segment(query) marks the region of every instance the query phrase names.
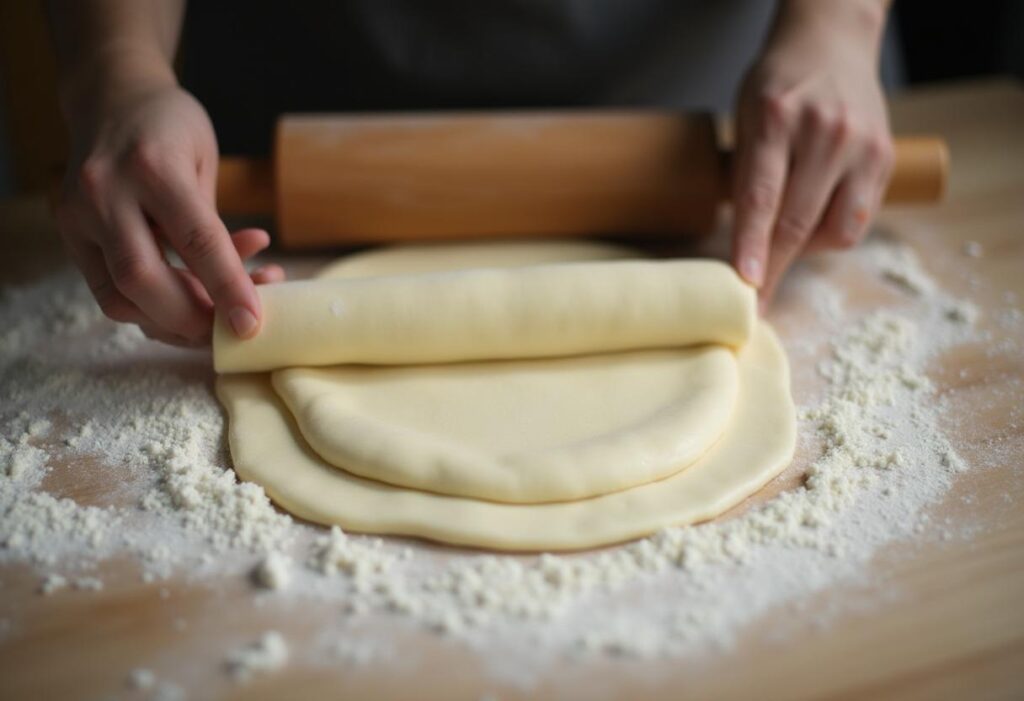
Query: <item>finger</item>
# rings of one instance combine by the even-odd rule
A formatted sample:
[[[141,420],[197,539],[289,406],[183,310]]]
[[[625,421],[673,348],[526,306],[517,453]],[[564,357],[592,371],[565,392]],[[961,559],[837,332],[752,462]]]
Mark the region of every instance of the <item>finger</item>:
[[[269,236],[265,231],[257,229],[246,229],[232,235],[232,242],[240,256],[244,260],[253,256],[269,244]],[[209,310],[213,310],[213,303],[208,293],[200,280],[189,270],[176,267],[171,267],[172,271],[180,278],[203,308]],[[254,284],[264,284],[283,281],[285,277],[284,271],[279,266],[271,264],[257,269],[249,274]]]
[[[135,203],[126,201],[111,207],[111,219],[101,233],[103,255],[112,280],[120,292],[131,301],[150,319],[164,331],[188,339],[201,340],[209,334],[211,326],[210,314],[198,304],[188,288],[167,264],[157,243],[142,214]]]
[[[269,234],[262,229],[244,229],[232,234],[232,242],[241,259],[246,260],[262,250],[269,245]],[[188,287],[193,295],[205,309],[213,309],[213,303],[208,293],[199,279],[189,270],[176,267],[172,267],[173,272],[179,276]],[[283,269],[276,265],[267,265],[249,275],[255,284],[264,284],[268,282],[277,282],[284,279]],[[258,282],[254,276],[261,271],[267,271]]]
[[[218,310],[230,324],[239,337],[248,338],[258,333],[260,308],[254,285],[246,273],[232,240],[212,205],[203,195],[195,173],[180,164],[154,163],[145,165],[143,179],[145,189],[143,195],[144,206],[188,267],[202,282]]]
[[[254,228],[245,228],[232,233],[230,236],[234,247],[241,260],[246,260],[268,247],[270,243],[270,239],[269,235],[265,230]]]
[[[200,191],[208,203],[216,210],[216,203],[217,176],[219,165],[219,148],[211,128],[202,132],[212,138],[208,142],[204,137],[197,146],[195,157],[195,169]]]
[[[232,243],[241,260],[245,261],[268,247],[270,243],[269,234],[264,230],[256,228],[245,228],[230,234]],[[160,226],[150,220],[150,227],[160,240],[170,243]]]
[[[285,271],[279,266],[274,264],[270,264],[256,269],[250,275],[255,284],[259,285],[283,282],[286,278]]]
[[[91,293],[105,316],[115,321],[125,323],[139,323],[147,318],[141,310],[118,290],[111,277],[101,250],[90,242],[71,236],[65,236],[64,241],[69,253],[81,272]]]
[[[139,322],[139,327],[147,338],[170,345],[181,347],[196,347],[203,344],[199,341],[184,338],[166,331],[150,321]]]
[[[172,267],[171,271],[180,278],[182,282],[189,290],[198,304],[210,314],[212,314],[214,307],[213,303],[201,281],[190,271],[186,269],[176,267]]]
[[[795,146],[793,166],[771,238],[771,248],[763,291],[764,300],[770,300],[784,274],[798,256],[817,228],[837,182],[842,164],[842,151],[828,138],[823,138],[820,131],[812,126],[808,135]]]
[[[770,236],[782,196],[787,174],[788,156],[788,146],[784,135],[780,130],[769,127],[754,140],[749,148],[741,147],[738,151],[738,159],[734,182],[735,217],[733,231],[733,264],[744,279],[756,287],[763,285],[768,256]]]
[[[856,173],[847,176],[841,181],[830,202],[819,228],[805,249],[808,252],[849,248],[856,245],[864,238],[875,208],[874,202],[877,198],[873,182],[862,174]]]
[[[880,207],[890,174],[892,161],[891,144],[881,142],[867,144],[855,166],[842,179],[828,207],[818,231],[809,246],[809,250],[839,249],[848,248],[857,244],[866,236],[871,222]]]

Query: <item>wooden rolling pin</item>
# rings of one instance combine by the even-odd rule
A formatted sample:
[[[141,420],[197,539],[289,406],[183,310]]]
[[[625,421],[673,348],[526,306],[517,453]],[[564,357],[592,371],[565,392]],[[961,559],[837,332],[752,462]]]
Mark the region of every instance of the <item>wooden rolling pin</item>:
[[[719,150],[712,116],[639,111],[635,112],[555,112],[348,116],[328,115],[289,115],[278,122],[273,163],[255,159],[223,158],[219,169],[218,206],[224,215],[275,215],[279,242],[286,248],[310,248],[350,243],[504,237],[602,235],[672,235],[708,232],[714,225],[719,206],[729,195],[729,154]],[[933,137],[896,138],[896,160],[886,202],[932,202],[942,197],[948,170],[948,152],[943,141]]]

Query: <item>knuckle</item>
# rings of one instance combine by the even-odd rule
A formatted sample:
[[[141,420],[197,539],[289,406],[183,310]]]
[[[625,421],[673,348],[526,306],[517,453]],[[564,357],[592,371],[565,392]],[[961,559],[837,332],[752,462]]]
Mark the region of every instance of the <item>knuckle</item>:
[[[819,131],[824,131],[831,123],[833,119],[832,112],[824,106],[818,103],[813,103],[806,106],[804,110],[805,117],[810,128]]]
[[[149,182],[160,182],[163,178],[169,163],[168,153],[157,142],[147,139],[140,139],[133,144],[128,153],[129,164],[135,174]]]
[[[855,129],[854,121],[846,105],[842,105],[832,114],[831,121],[828,126],[831,134],[836,141],[841,142],[847,142],[854,133]]]
[[[805,117],[808,131],[815,136],[823,139],[835,145],[839,145],[845,142],[852,134],[854,127],[847,108],[842,105],[831,107],[818,104],[808,105],[805,111]]]
[[[771,182],[763,180],[752,181],[744,190],[741,199],[741,205],[754,213],[763,214],[770,212],[777,201],[779,193],[779,188]]]
[[[872,163],[887,169],[891,165],[894,156],[891,138],[885,134],[872,134],[864,138],[864,148],[867,160]]]
[[[791,125],[793,117],[793,112],[790,101],[784,93],[774,89],[766,88],[759,92],[756,99],[759,113],[765,125],[770,128],[784,128]]]
[[[128,308],[124,303],[119,300],[111,298],[103,300],[97,300],[103,314],[110,320],[121,323],[126,323],[132,321],[133,317]]]
[[[780,216],[776,224],[775,231],[775,239],[778,244],[789,247],[800,245],[808,236],[811,226],[801,217],[793,215],[785,214]]]
[[[180,238],[180,247],[179,251],[185,260],[202,260],[208,258],[216,252],[220,244],[218,237],[217,229],[209,222],[198,222],[186,228]]]
[[[132,294],[148,288],[152,284],[155,272],[151,264],[141,257],[132,253],[123,253],[113,257],[109,265],[109,271],[116,286],[130,296]]]
[[[104,281],[91,286],[91,291],[93,296],[104,315],[111,320],[119,322],[125,322],[130,320],[131,316],[128,308],[112,283]]]
[[[93,156],[86,159],[79,167],[76,179],[77,187],[89,201],[95,203],[101,199],[108,177],[108,166],[102,159]]]

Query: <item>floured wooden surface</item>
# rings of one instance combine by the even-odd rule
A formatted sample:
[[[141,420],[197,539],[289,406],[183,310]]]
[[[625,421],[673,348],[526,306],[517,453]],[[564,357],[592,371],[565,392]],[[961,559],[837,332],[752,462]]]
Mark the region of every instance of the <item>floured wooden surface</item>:
[[[954,162],[951,198],[941,208],[887,213],[879,228],[888,234],[860,252],[809,262],[789,284],[772,319],[790,353],[797,404],[812,411],[800,422],[804,436],[829,438],[827,423],[848,369],[880,363],[913,384],[923,377],[934,386],[896,388],[896,407],[910,407],[914,392],[929,413],[928,430],[885,452],[854,446],[877,461],[858,474],[875,475],[874,487],[894,489],[889,506],[917,505],[916,516],[886,509],[884,497],[864,501],[864,510],[821,511],[835,531],[802,547],[778,539],[779,551],[711,549],[707,565],[673,563],[610,594],[594,588],[580,613],[567,612],[552,628],[510,620],[496,644],[493,633],[438,635],[414,616],[351,615],[344,600],[364,601],[345,573],[327,574],[332,556],[351,557],[347,544],[297,548],[287,589],[268,593],[255,588],[244,575],[261,557],[244,549],[288,548],[280,543],[228,543],[229,555],[203,564],[212,534],[198,533],[194,544],[167,542],[181,561],[167,568],[130,554],[105,561],[94,571],[62,573],[63,560],[33,568],[14,563],[2,565],[2,677],[18,697],[41,682],[58,696],[129,694],[129,675],[138,667],[193,696],[268,697],[342,689],[354,696],[432,697],[533,696],[603,698],[642,694],[748,696],[752,691],[780,696],[899,692],[933,695],[953,678],[1012,691],[1024,624],[1017,598],[1024,585],[1024,539],[1022,535],[1021,299],[1019,222],[1024,221],[1024,142],[1017,126],[1024,117],[1024,96],[1004,85],[904,100],[894,116],[901,130],[940,131],[950,139]],[[760,505],[801,483],[810,464],[822,465],[821,446],[807,439],[792,469],[691,543],[661,541],[628,550],[630,563],[696,551],[749,521]],[[135,506],[151,487],[112,486],[102,457],[56,463],[42,486],[87,504]],[[271,630],[279,631],[288,648],[287,661],[278,666],[272,645],[247,681],[237,682],[227,669],[230,657]],[[205,382],[207,358],[140,349],[155,367],[189,387]],[[886,482],[906,474],[942,436],[968,469],[940,471],[942,455],[937,453],[930,481]],[[444,569],[476,555],[409,542],[414,561]],[[523,640],[552,631],[567,632],[563,652],[541,665]],[[2,224],[31,242],[32,218],[22,207]],[[66,576],[72,587],[45,596],[35,593],[48,573]],[[678,634],[640,625],[666,612],[680,617]],[[908,275],[903,243],[917,251],[926,279]],[[894,435],[915,428],[908,413],[891,417]],[[256,508],[271,535],[291,529]],[[591,617],[603,635],[576,641]],[[74,590],[75,581],[102,580],[102,591]],[[920,289],[922,279],[935,281],[949,298]],[[928,358],[928,345],[945,343],[951,351]],[[531,558],[513,558],[525,572],[540,566]],[[829,356],[834,366],[823,375],[817,362]],[[780,576],[789,557],[794,581]],[[829,545],[843,542],[847,551],[828,553]],[[55,419],[50,430],[60,437],[65,428]],[[848,350],[836,359],[828,342]],[[173,473],[173,460],[155,461]],[[139,529],[142,540],[160,534]]]

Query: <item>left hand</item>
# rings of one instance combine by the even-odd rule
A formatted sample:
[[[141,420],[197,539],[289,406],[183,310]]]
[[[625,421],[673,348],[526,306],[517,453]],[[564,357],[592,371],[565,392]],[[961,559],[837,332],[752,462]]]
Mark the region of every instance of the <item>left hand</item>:
[[[785,2],[763,53],[744,81],[737,110],[737,142],[734,179],[733,263],[743,278],[760,289],[762,304],[769,302],[788,267],[805,251],[851,247],[862,240],[885,192],[893,161],[892,142],[884,96],[879,81],[877,64],[885,4],[869,0]]]

